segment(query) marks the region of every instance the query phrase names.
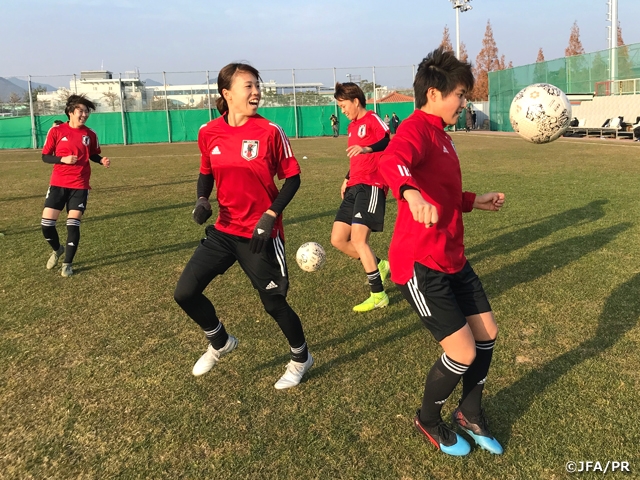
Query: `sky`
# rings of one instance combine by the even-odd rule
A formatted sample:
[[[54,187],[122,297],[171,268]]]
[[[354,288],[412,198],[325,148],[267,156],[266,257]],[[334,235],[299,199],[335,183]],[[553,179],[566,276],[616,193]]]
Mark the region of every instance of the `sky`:
[[[449,27],[452,43],[455,49],[456,16],[450,0],[305,0],[221,1],[213,0],[2,0],[3,25],[0,31],[0,77],[31,75],[35,80],[57,86],[67,84],[70,76],[84,70],[108,69],[116,74],[138,69],[141,78],[162,79],[162,72],[201,72],[196,74],[167,74],[167,84],[206,82],[205,69],[214,72],[232,61],[247,61],[261,71],[263,80],[291,81],[294,68],[296,82],[321,81],[332,85],[334,66],[338,82],[356,76],[370,80],[376,74],[376,83],[399,87],[411,85],[412,67],[441,43],[444,26]],[[499,53],[516,66],[534,63],[541,47],[547,60],[563,57],[573,23],[577,22],[585,52],[607,49],[607,0],[471,0],[472,10],[460,14],[460,39],[466,46],[472,64],[480,50],[488,21],[490,21]],[[639,43],[640,0],[618,0],[618,14],[625,44]]]

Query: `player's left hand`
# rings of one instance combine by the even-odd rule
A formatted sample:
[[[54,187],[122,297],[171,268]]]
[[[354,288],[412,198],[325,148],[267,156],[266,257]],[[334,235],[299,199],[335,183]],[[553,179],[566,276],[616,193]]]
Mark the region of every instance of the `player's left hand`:
[[[354,145],[352,146],[351,146],[346,149],[348,157],[350,158],[360,154],[368,152],[366,151],[367,147],[363,147],[359,145]]]
[[[498,192],[490,192],[482,195],[476,196],[474,201],[473,208],[483,210],[493,211],[497,211],[501,209],[505,201],[505,197],[504,193]]]
[[[103,157],[101,161],[101,163],[105,168],[109,168],[110,166],[110,159],[107,157]]]
[[[269,239],[271,238],[271,234],[277,217],[268,212],[265,212],[258,222],[253,232],[253,234],[250,240],[249,247],[252,253],[257,254],[261,253]]]

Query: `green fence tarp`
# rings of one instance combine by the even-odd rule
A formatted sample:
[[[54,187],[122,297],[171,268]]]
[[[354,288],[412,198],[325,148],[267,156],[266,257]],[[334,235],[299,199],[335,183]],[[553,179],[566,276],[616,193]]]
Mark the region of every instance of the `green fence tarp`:
[[[124,112],[93,113],[87,121],[87,126],[96,132],[101,145],[124,144],[123,123],[126,129],[126,144],[182,142],[196,141],[199,128],[211,119],[219,116],[217,110],[194,109],[192,110],[170,110],[168,116],[166,111]],[[333,104],[322,106],[299,106],[295,109],[291,107],[264,107],[259,110],[259,114],[282,127],[288,137],[316,137],[334,135],[330,123],[330,115],[336,111]],[[31,117],[0,118],[0,149],[32,148]],[[386,114],[390,117],[395,112],[402,121],[414,111],[414,105],[411,101],[401,103],[382,103],[375,106],[381,118]],[[35,116],[37,148],[43,148],[47,133],[56,119],[67,121],[66,116],[54,115]],[[340,133],[345,136],[349,122],[338,109],[340,124]],[[373,103],[368,103],[367,108],[373,110]]]
[[[519,91],[529,85],[536,83],[549,83],[559,88],[566,93],[607,93],[599,91],[599,85],[610,80],[610,66],[611,50],[604,50],[596,52],[552,60],[494,72],[489,72],[489,107],[490,129],[494,131],[513,131],[509,119],[509,111],[512,100]],[[615,57],[617,61],[617,72],[615,81],[640,78],[640,43],[618,47],[615,51]]]

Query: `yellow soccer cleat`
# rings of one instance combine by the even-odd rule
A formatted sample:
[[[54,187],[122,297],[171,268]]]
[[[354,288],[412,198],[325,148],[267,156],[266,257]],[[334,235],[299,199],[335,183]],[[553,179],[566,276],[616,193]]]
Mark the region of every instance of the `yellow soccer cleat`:
[[[385,291],[377,293],[371,293],[370,297],[366,300],[360,304],[353,307],[353,312],[364,312],[371,311],[377,308],[381,308],[386,307],[389,303],[389,299]]]
[[[381,260],[378,264],[378,269],[380,273],[381,281],[384,283],[387,278],[389,278],[390,273],[390,269],[389,262],[386,260]]]

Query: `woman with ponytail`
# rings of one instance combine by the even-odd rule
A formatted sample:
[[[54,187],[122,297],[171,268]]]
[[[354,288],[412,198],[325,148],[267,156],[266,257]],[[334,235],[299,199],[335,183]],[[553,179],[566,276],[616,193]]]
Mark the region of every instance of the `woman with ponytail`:
[[[225,272],[237,261],[257,291],[267,313],[273,317],[288,340],[291,358],[284,375],[275,383],[276,390],[297,386],[314,361],[308,350],[300,319],[286,300],[289,283],[284,251],[282,213],[300,186],[300,168],[282,128],[256,114],[261,97],[259,72],[249,64],[233,63],[224,67],[218,74],[218,90],[220,94],[216,104],[221,116],[200,128],[198,140],[201,157],[200,173],[197,184],[197,202],[192,214],[197,224],[204,224],[213,213],[209,199],[215,182],[217,189],[218,216],[215,225],[206,226],[206,235],[187,264],[178,282],[174,296],[177,303],[202,329],[209,342],[208,349],[193,367],[193,375],[199,376],[209,371],[222,357],[237,348],[238,340],[227,333],[213,305],[202,292],[212,280]],[[285,181],[279,192],[274,181],[276,175]]]

